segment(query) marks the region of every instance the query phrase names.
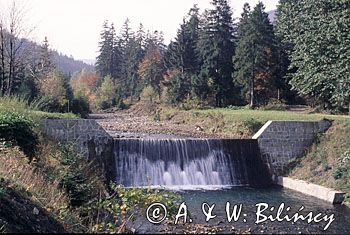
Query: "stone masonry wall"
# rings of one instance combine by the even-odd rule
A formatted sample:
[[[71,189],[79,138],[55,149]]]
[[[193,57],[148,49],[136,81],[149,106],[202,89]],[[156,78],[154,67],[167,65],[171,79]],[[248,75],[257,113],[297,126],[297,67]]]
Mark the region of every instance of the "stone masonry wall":
[[[101,165],[105,172],[107,180],[115,179],[115,174],[114,143],[113,139],[95,120],[85,119],[46,119],[42,121],[42,130],[48,137],[61,142],[71,142],[75,144],[79,153],[88,161],[97,160],[97,163]]]
[[[257,139],[263,160],[268,166],[272,175],[282,175],[288,168],[289,163],[293,160],[303,155],[306,149],[312,145],[318,133],[323,133],[328,129],[331,124],[331,121],[325,119],[318,122],[306,121],[268,121],[253,137],[253,139]]]

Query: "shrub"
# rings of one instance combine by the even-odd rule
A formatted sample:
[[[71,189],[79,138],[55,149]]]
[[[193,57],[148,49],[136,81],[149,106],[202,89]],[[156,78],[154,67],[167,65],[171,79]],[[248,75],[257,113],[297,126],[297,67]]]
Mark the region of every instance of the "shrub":
[[[97,107],[99,107],[101,109],[107,109],[113,106],[115,100],[117,87],[116,86],[111,76],[106,76],[103,80],[103,81],[100,88],[98,89],[97,94]]]
[[[70,201],[70,205],[74,207],[78,207],[89,201],[91,199],[93,190],[88,178],[85,173],[84,167],[84,163],[80,157],[76,152],[73,144],[60,144],[57,150],[59,151],[55,155],[58,159],[60,163],[63,167],[60,171],[60,179],[59,186],[65,190],[69,197]]]
[[[142,214],[143,216],[146,212],[146,208],[153,203],[163,203],[168,210],[170,218],[169,219],[175,215],[177,207],[177,203],[180,199],[179,195],[171,192],[155,189],[126,188],[112,184],[111,187],[113,193],[111,197],[107,198],[101,199],[91,207],[95,207],[95,211],[101,211],[101,208],[105,213],[102,212],[99,219],[94,227],[93,232],[116,233],[125,233],[125,224],[134,217]]]
[[[1,185],[0,186],[0,198],[4,197],[4,196],[6,192],[6,188]]]
[[[157,93],[152,86],[149,85],[145,87],[141,93],[141,99],[145,100],[149,100],[152,104],[154,102],[157,96]]]
[[[121,97],[120,93],[118,93],[118,94],[113,101],[113,106],[114,106],[118,109],[123,110],[128,108],[130,106],[126,104],[125,104],[122,98]]]
[[[60,108],[67,107],[68,100],[70,99],[70,89],[66,79],[59,73],[59,72],[55,71],[51,73],[50,73],[40,81],[39,85],[40,89],[39,89],[42,96],[46,96],[49,97],[56,102],[58,102]],[[56,110],[54,111],[58,111],[60,110]]]
[[[154,115],[153,119],[155,122],[159,122],[161,118],[160,117],[160,111],[157,109]]]
[[[111,105],[108,101],[102,101],[98,103],[98,107],[99,109],[104,110],[108,109],[112,106]]]
[[[34,156],[38,142],[38,138],[36,134],[33,130],[34,126],[35,126],[34,121],[30,119],[21,114],[15,112],[9,111],[0,110],[0,140],[9,141],[19,146],[23,152],[27,155],[31,161]]]
[[[73,99],[70,104],[70,110],[75,114],[79,114],[81,117],[86,118],[90,112],[89,104],[86,98],[82,97],[76,97],[78,98],[73,98]]]
[[[262,109],[265,110],[274,110],[283,111],[287,109],[287,105],[283,101],[276,99],[270,99],[267,105],[263,106]]]
[[[256,133],[263,125],[263,123],[255,119],[251,118],[243,121],[243,125],[251,132],[249,133]]]
[[[62,110],[61,104],[59,102],[57,98],[48,96],[41,96],[32,102],[31,106],[36,109],[47,112],[61,112]]]
[[[333,177],[337,180],[338,179],[344,178],[342,177],[346,175],[348,170],[347,167],[341,166],[337,166],[339,167],[336,167],[333,173]]]
[[[203,104],[201,104],[201,101],[196,98],[193,98],[189,96],[187,96],[181,104],[180,102],[179,108],[184,110],[199,109],[203,107]]]

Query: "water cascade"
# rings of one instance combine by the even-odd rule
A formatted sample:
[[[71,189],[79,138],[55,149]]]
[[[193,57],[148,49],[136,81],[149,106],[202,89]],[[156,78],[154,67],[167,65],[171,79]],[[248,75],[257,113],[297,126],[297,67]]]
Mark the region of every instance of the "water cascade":
[[[114,148],[114,152],[116,168],[116,183],[126,186],[133,187],[138,187],[149,186],[194,188],[199,187],[248,186],[264,186],[270,183],[270,178],[265,165],[261,160],[256,140],[230,140],[208,139],[115,139]]]

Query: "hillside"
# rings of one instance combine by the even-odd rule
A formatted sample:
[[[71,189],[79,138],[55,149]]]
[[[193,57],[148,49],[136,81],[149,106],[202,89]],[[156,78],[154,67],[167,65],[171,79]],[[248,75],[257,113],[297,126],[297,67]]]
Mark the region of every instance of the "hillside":
[[[303,158],[298,161],[293,163],[295,167],[289,174],[290,177],[307,181],[313,183],[340,190],[346,193],[345,200],[346,203],[350,203],[350,139],[348,138],[350,135],[350,120],[336,120],[330,129],[317,140]]]
[[[94,66],[90,64],[88,64],[82,61],[76,60],[71,56],[68,56],[55,50],[51,50],[52,55],[54,63],[61,73],[68,75],[72,75],[73,73],[78,72],[85,68],[85,69],[90,70],[94,70]],[[22,39],[23,43],[23,53],[29,53],[33,57],[31,58],[37,59],[39,55],[41,46],[37,43],[29,40],[27,39]]]
[[[63,72],[65,74],[72,74],[76,72],[83,70],[81,69],[94,70],[94,66],[91,65],[79,60],[75,60],[74,58],[63,54],[56,51],[53,51],[53,59],[55,63],[59,70]]]

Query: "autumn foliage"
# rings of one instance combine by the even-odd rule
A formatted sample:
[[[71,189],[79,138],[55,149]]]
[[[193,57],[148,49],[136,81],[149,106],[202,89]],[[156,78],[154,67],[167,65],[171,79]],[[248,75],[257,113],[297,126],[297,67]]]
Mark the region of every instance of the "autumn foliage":
[[[70,83],[72,87],[75,96],[78,97],[83,97],[87,98],[90,104],[91,104],[95,103],[96,99],[95,91],[96,91],[98,83],[98,79],[99,79],[95,72],[84,70],[82,70],[82,71],[74,76]]]
[[[159,48],[155,48],[148,51],[139,65],[139,69],[138,72],[140,76],[144,81],[146,85],[150,85],[159,95],[160,92],[160,82],[162,79],[163,70],[162,61],[162,56],[160,51]]]

